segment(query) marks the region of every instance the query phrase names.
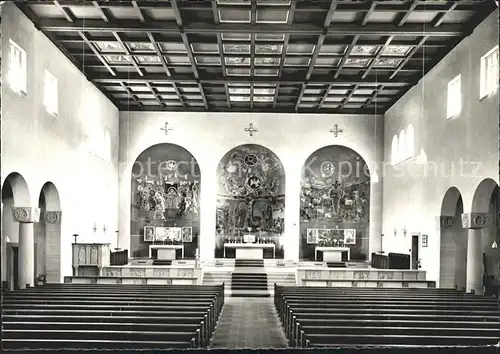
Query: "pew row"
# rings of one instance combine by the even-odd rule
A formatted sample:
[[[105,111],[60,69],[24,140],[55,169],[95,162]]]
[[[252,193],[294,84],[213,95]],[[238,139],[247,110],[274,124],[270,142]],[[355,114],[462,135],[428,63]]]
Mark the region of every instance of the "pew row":
[[[382,280],[374,280],[370,279],[366,280],[352,279],[302,279],[302,285],[312,287],[366,287],[397,288],[436,288],[436,281],[416,280],[411,281],[405,280],[394,280],[390,279]]]
[[[287,287],[275,285],[275,306],[290,345],[302,348],[314,348],[348,346],[421,346],[494,345],[500,341],[500,318],[499,305],[496,299],[468,294],[450,289],[434,289],[335,288]]]
[[[72,284],[137,284],[156,285],[154,284],[163,285],[197,285],[198,277],[144,277],[122,276],[88,276],[80,275],[78,276],[68,276],[64,278],[64,282]]]
[[[2,308],[3,332],[2,346],[5,351],[21,351],[43,349],[136,349],[199,348],[207,347],[215,327],[224,303],[224,285],[210,286],[162,285],[72,284],[50,284],[43,286],[4,293]]]

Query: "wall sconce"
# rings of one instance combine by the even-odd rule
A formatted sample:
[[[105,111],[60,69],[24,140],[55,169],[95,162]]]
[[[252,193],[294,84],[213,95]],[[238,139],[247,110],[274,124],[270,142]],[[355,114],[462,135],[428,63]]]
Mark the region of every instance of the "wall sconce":
[[[405,238],[407,234],[407,230],[406,227],[402,227],[404,228],[402,230],[402,231]]]
[[[398,229],[394,228],[394,237],[398,236],[397,235],[397,230]]]
[[[104,223],[103,228],[103,232],[106,233],[106,229],[107,231],[106,226]]]
[[[93,228],[94,233],[96,233],[97,229],[97,223],[94,223]]]

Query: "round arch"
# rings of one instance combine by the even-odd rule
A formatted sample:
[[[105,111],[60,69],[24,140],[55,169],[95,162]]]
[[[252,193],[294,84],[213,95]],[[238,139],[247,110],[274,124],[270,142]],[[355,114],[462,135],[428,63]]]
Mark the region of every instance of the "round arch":
[[[135,160],[131,172],[131,208],[130,251],[132,257],[149,257],[149,246],[155,241],[171,244],[183,245],[185,258],[195,258],[196,251],[199,246],[200,220],[200,208],[199,201],[201,182],[201,175],[199,166],[195,157],[186,149],[180,145],[169,143],[159,143],[146,148]],[[183,256],[180,250],[176,253],[176,258]]]
[[[284,230],[285,186],[285,170],[278,156],[267,147],[255,144],[243,144],[233,148],[222,157],[217,168],[217,176],[216,188],[217,192],[216,225],[215,257],[220,258],[233,255],[235,249],[228,249],[229,255],[224,252],[224,244],[228,242],[243,242],[243,235],[252,235],[256,242],[274,244],[274,257],[279,258],[284,258],[283,245],[280,238]],[[273,257],[273,252],[272,246],[264,249],[264,257]]]
[[[488,213],[490,209],[490,201],[493,194],[496,188],[498,188],[498,184],[494,180],[490,178],[486,178],[481,181],[476,188],[474,194],[471,207],[471,213]]]
[[[341,145],[329,145],[318,149],[309,156],[305,162],[302,171],[300,202],[300,241],[299,258],[306,260],[316,260],[316,255],[315,246],[349,247],[351,260],[368,260],[369,244],[370,182],[370,170],[368,165],[361,155],[352,149]],[[347,252],[344,252],[342,260],[346,260]]]
[[[455,187],[450,187],[445,193],[442,201],[441,208],[440,233],[440,258],[439,287],[444,288],[448,288],[465,289],[466,283],[467,243],[467,231],[461,226],[461,215],[464,211],[464,207],[461,192]]]
[[[10,188],[13,200],[15,206],[25,207],[31,205],[31,198],[29,188],[27,183],[24,177],[20,174],[16,172],[12,172],[5,179],[2,188],[2,195],[3,197],[4,188]]]
[[[13,289],[18,279],[16,279],[11,265],[13,261],[13,252],[10,244],[17,244],[19,241],[19,224],[14,221],[12,211],[14,207],[32,207],[32,201],[28,185],[24,177],[17,172],[13,172],[6,177],[3,183],[1,191],[2,195],[1,245],[1,278],[3,282],[7,282],[10,289]]]
[[[61,226],[60,213],[61,209],[59,193],[56,186],[51,182],[46,182],[42,187],[39,197],[39,207],[41,210],[41,215],[40,222],[34,225],[35,231],[36,275],[45,275],[45,278],[48,283],[57,283],[61,281]]]

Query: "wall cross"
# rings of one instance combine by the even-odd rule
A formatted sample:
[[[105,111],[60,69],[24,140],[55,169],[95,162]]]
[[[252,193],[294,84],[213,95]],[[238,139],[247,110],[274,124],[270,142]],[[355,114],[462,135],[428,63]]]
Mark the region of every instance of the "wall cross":
[[[165,135],[168,135],[168,132],[173,130],[173,129],[168,127],[168,124],[170,123],[166,122],[165,121],[165,125],[164,128],[160,128],[161,131],[162,129],[165,133]]]
[[[334,125],[334,129],[331,129],[330,132],[334,134],[334,137],[338,137],[338,134],[343,132],[343,130],[338,128],[340,127],[336,124]]]
[[[258,129],[253,126],[253,123],[251,123],[250,122],[249,127],[245,128],[245,131],[248,132],[249,132],[249,136],[253,136],[253,133],[258,131]]]

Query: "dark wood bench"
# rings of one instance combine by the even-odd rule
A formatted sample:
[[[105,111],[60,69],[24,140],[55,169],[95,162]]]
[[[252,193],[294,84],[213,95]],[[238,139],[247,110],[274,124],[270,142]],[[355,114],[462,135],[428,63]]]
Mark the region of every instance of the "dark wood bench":
[[[496,344],[500,339],[500,321],[498,303],[494,299],[466,294],[462,292],[436,289],[411,290],[407,289],[359,288],[331,288],[285,287],[275,285],[275,305],[287,336],[291,345],[303,347],[394,345],[475,345]]]
[[[202,347],[206,346],[214,329],[224,302],[224,284],[213,286],[201,286],[169,285],[165,286],[145,285],[118,285],[52,284],[46,286],[24,289],[6,294],[3,303],[3,344],[5,349],[17,350],[22,349],[59,349],[64,345],[68,348],[84,349],[88,348],[119,349],[142,348],[148,349]]]

